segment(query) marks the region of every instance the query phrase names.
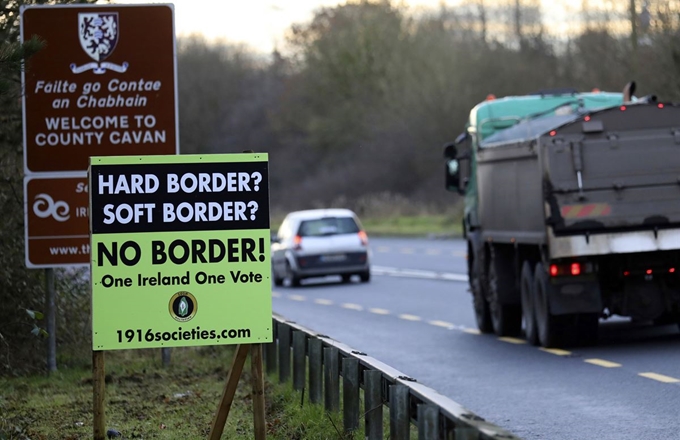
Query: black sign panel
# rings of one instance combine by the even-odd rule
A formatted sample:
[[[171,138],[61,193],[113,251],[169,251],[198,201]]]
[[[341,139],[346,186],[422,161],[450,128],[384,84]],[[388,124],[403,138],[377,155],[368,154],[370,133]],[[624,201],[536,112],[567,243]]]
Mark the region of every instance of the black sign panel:
[[[201,163],[148,164],[132,165],[91,165],[91,187],[92,201],[90,214],[92,218],[92,233],[120,233],[182,231],[266,229],[270,227],[269,214],[268,162],[253,162],[223,163]]]

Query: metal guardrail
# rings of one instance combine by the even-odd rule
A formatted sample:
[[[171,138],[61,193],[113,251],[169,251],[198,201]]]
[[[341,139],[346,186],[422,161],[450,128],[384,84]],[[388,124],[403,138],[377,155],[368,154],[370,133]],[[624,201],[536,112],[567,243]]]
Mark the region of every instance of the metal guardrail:
[[[346,434],[359,429],[360,417],[364,419],[366,440],[383,440],[383,407],[387,406],[389,413],[389,440],[410,439],[411,423],[416,427],[419,440],[463,440],[520,439],[509,432],[486,421],[457,403],[387,365],[371,357],[329,337],[315,332],[275,314],[273,318],[274,332],[274,343],[264,344],[266,371],[271,374],[278,373],[280,383],[290,381],[292,372],[293,388],[300,391],[307,390],[309,403],[324,404],[326,411],[340,412],[340,381],[342,377],[343,427]],[[361,412],[361,389],[363,389],[364,411]]]

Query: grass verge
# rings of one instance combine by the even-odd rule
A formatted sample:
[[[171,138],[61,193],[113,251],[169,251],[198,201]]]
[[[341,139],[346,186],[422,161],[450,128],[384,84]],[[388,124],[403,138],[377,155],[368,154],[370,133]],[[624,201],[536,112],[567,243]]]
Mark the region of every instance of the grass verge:
[[[400,215],[380,217],[372,216],[362,216],[361,221],[369,236],[379,236],[412,237],[458,237],[462,236],[462,221],[460,216],[443,214],[425,214],[421,215]],[[271,228],[272,234],[276,234],[280,225],[283,220],[283,216],[273,217],[271,223]]]
[[[233,346],[174,348],[170,367],[162,368],[160,350],[131,350],[106,352],[106,427],[119,431],[124,439],[207,439],[212,419],[222,394],[235,350]],[[49,377],[0,378],[0,440],[70,440],[91,439],[93,430],[92,403],[93,396],[91,367],[85,362],[79,367],[63,369]],[[359,431],[354,437],[343,436],[341,414],[327,414],[321,406],[302,401],[300,393],[292,389],[291,383],[277,384],[274,378],[266,377],[265,390],[267,439],[310,440],[362,438]],[[222,438],[241,440],[253,440],[250,362],[249,358],[243,370]]]
[[[362,223],[366,230],[369,236],[406,236],[414,237],[437,236],[443,237],[452,236],[462,236],[462,227],[460,219],[447,215],[415,215],[413,216],[398,216],[383,218],[376,218],[370,217],[362,219]]]

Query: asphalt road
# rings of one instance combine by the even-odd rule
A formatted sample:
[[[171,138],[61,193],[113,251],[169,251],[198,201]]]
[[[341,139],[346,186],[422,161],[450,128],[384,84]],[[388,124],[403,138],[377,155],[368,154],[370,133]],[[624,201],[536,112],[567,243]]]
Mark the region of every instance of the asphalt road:
[[[341,284],[338,279],[330,278],[305,282],[301,288],[279,287],[274,290],[273,309],[284,317],[366,353],[445,395],[479,415],[525,439],[659,440],[680,438],[680,333],[677,326],[653,327],[636,325],[621,319],[602,322],[600,342],[594,347],[548,351],[526,344],[523,340],[478,334],[466,281],[465,243],[460,240],[393,239],[371,238],[373,276],[370,283]]]

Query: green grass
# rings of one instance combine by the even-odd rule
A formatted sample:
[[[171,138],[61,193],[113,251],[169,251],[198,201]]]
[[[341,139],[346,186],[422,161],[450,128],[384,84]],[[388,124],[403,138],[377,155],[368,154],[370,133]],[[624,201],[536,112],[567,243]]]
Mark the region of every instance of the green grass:
[[[460,236],[462,232],[462,227],[460,219],[449,215],[416,215],[412,216],[398,216],[383,218],[375,218],[369,217],[361,220],[369,236],[411,236],[416,237],[421,236]]]
[[[369,236],[380,236],[425,237],[431,236],[454,237],[462,235],[462,222],[459,215],[446,214],[424,214],[422,215],[367,216],[362,216],[361,221]],[[272,218],[271,225],[271,230],[274,235],[277,231],[283,219],[283,217]]]
[[[204,439],[208,437],[212,420],[223,391],[234,351],[233,347],[216,346],[210,347],[173,349],[171,365],[164,369],[161,364],[160,350],[134,350],[105,352],[106,375],[106,427],[120,431],[125,439]],[[92,402],[93,398],[92,374],[89,364],[76,368],[63,369],[49,377],[0,378],[0,440],[70,440],[91,439],[93,430]],[[321,406],[301,402],[301,393],[293,390],[291,383],[279,384],[266,376],[265,391],[267,439],[310,440],[361,438],[359,431],[354,437],[342,436],[342,414],[327,414]],[[249,359],[244,368],[222,437],[226,439],[253,440],[253,423],[250,365]]]

